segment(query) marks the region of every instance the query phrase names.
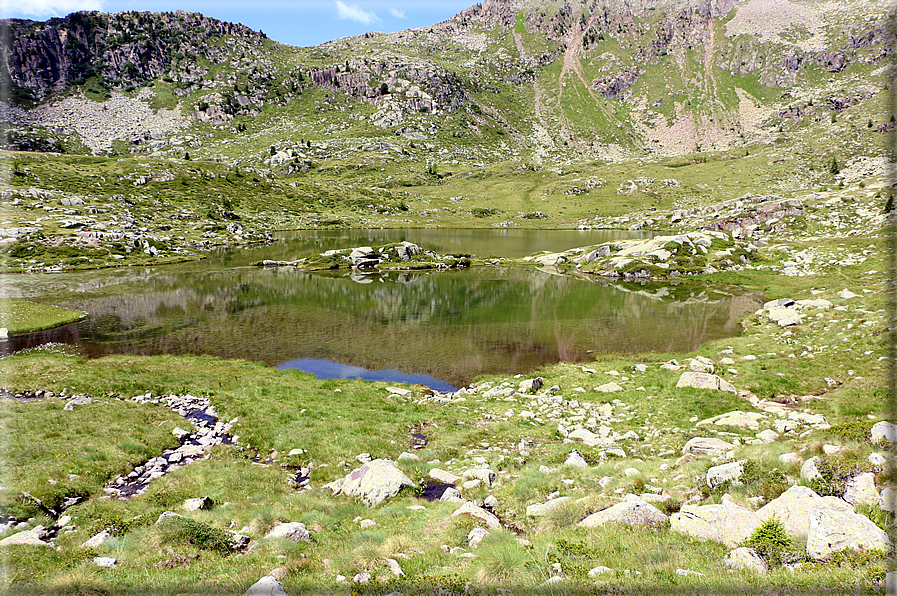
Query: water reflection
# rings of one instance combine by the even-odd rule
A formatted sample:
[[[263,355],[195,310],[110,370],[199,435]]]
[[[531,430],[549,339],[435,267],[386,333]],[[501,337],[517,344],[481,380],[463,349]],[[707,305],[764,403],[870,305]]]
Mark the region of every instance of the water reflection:
[[[44,276],[19,276],[17,287],[5,291],[87,312],[91,315],[79,324],[14,339],[2,348],[16,350],[48,342],[74,343],[92,356],[115,353],[146,354],[204,354],[261,361],[274,365],[297,359],[325,360],[372,370],[390,370],[429,375],[460,387],[481,373],[524,373],[541,365],[562,360],[586,361],[590,352],[688,351],[709,340],[739,334],[738,316],[758,309],[762,297],[728,288],[685,284],[611,284],[602,279],[515,267],[482,267],[464,271],[379,273],[353,278],[353,273],[309,274],[290,268],[217,267],[212,263],[145,269],[126,269]]]

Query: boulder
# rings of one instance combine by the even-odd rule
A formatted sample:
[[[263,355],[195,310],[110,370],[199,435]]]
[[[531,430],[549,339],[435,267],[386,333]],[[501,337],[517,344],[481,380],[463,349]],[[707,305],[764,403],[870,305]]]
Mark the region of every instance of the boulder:
[[[570,453],[564,462],[564,465],[583,468],[587,468],[588,464],[579,451],[573,449]]]
[[[691,388],[720,390],[737,393],[736,388],[727,381],[716,375],[690,371],[682,373],[676,385],[677,388]]]
[[[609,447],[613,445],[613,441],[608,438],[604,438],[586,429],[578,429],[566,435],[571,439],[580,439],[585,445],[590,446]]]
[[[702,373],[714,373],[715,368],[712,360],[702,356],[698,356],[690,360],[689,365],[689,369],[692,371]]]
[[[892,487],[885,487],[881,492],[879,502],[879,507],[883,510],[892,512],[897,512],[897,497]]]
[[[275,577],[268,575],[259,580],[247,589],[242,596],[288,596],[282,585]]]
[[[891,551],[891,543],[886,533],[866,517],[851,510],[815,509],[809,515],[808,528],[807,553],[814,559],[824,559],[837,552],[849,549],[854,551],[871,550],[879,550],[887,552]]]
[[[803,463],[800,470],[800,477],[807,480],[812,480],[821,476],[817,466],[819,460],[819,456],[813,456]]]
[[[662,525],[667,521],[668,516],[652,505],[639,498],[616,504],[608,508],[591,514],[578,523],[581,527],[594,527],[603,525],[609,522],[615,522],[629,525],[650,527]]]
[[[752,412],[748,413],[736,410],[715,416],[698,422],[695,426],[706,426],[710,425],[721,426],[729,426],[742,428],[746,428],[750,430],[757,430],[759,427],[759,420],[765,418],[763,414]]]
[[[181,508],[186,511],[208,510],[212,508],[214,503],[210,497],[205,496],[203,497],[193,498],[185,500]]]
[[[385,561],[391,573],[396,577],[400,577],[405,575],[400,565],[396,559],[388,558]]]
[[[342,494],[360,499],[369,506],[375,506],[396,495],[403,487],[415,487],[414,482],[405,475],[392,460],[384,459],[376,459],[365,464],[347,475],[344,482],[340,488]]]
[[[897,425],[885,421],[881,421],[872,426],[871,433],[871,441],[874,443],[885,441],[892,444],[897,442]]]
[[[539,517],[545,515],[557,507],[570,500],[569,496],[564,496],[551,499],[543,503],[535,503],[527,506],[526,511],[527,517]]]
[[[796,537],[808,535],[809,529],[809,523],[810,515],[814,510],[821,509],[846,512],[853,512],[853,507],[840,498],[834,497],[821,497],[811,489],[804,486],[794,485],[777,498],[767,504],[755,513],[763,522],[775,516],[783,523],[789,535]]]
[[[614,381],[595,387],[595,391],[605,393],[611,393],[620,392],[624,391],[624,388],[615,382]]]
[[[92,398],[85,396],[78,396],[68,401],[62,410],[69,411],[74,410],[75,406],[89,405],[93,403],[94,400]]]
[[[762,573],[766,573],[768,569],[767,565],[754,548],[740,547],[729,552],[724,559],[724,563],[727,568],[739,570],[744,570]]]
[[[522,381],[519,384],[519,391],[522,393],[534,393],[540,389],[543,385],[543,380],[540,376],[535,378]]]
[[[484,523],[490,529],[497,529],[501,528],[500,522],[496,516],[482,508],[478,506],[473,502],[467,501],[458,509],[452,513],[452,517],[456,517],[462,515],[466,515]]]
[[[90,538],[81,545],[82,548],[97,548],[111,538],[112,538],[112,534],[105,530]]]
[[[800,324],[802,321],[799,312],[792,308],[776,308],[769,311],[768,314],[769,319],[782,327]]]
[[[879,495],[874,482],[874,474],[870,472],[865,472],[854,477],[847,482],[843,499],[855,507],[861,505],[876,506],[879,502]]]
[[[294,542],[304,541],[311,542],[311,535],[304,524],[300,522],[289,522],[287,523],[277,522],[266,535],[265,538],[287,538]]]
[[[28,530],[22,531],[7,537],[0,541],[0,547],[15,545],[40,546],[53,546],[42,539],[46,537],[47,533],[44,527],[40,525]]]
[[[429,477],[434,480],[441,483],[454,485],[460,481],[461,477],[444,470],[438,468],[434,468],[429,471]]]
[[[738,482],[744,472],[744,462],[731,462],[715,466],[708,469],[706,475],[706,480],[707,484],[710,488],[714,488],[726,482]]]
[[[482,541],[484,539],[489,535],[488,531],[480,527],[476,527],[470,531],[467,538],[468,542],[468,546],[473,549],[473,548],[477,548]]]
[[[464,500],[461,496],[461,493],[456,489],[452,487],[448,487],[442,494],[439,500],[441,501],[456,502],[464,502]]]
[[[754,530],[761,525],[763,520],[753,512],[724,498],[724,503],[700,506],[684,505],[681,510],[670,517],[671,529],[695,538],[719,542],[731,548],[735,548],[752,534]]]
[[[688,454],[717,456],[722,455],[734,448],[734,445],[720,439],[709,437],[695,437],[686,442],[682,450],[683,454]]]
[[[94,565],[100,567],[112,568],[116,567],[117,563],[116,559],[112,557],[107,557],[97,556],[99,557],[94,557],[93,562]]]
[[[402,397],[413,397],[413,391],[405,388],[401,388],[393,386],[389,386],[384,389],[393,395],[398,395]]]

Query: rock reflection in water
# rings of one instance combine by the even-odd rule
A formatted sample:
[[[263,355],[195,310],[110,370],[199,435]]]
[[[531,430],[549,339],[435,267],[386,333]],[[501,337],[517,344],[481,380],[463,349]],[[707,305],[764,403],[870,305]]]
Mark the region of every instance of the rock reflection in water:
[[[66,291],[65,274],[52,277],[53,287],[42,293],[39,284],[20,293],[91,314],[85,321],[56,330],[17,338],[2,347],[8,351],[50,341],[75,343],[92,356],[114,353],[151,354],[203,354],[263,361],[274,366],[296,358],[325,360],[375,370],[391,369],[405,373],[425,374],[461,387],[482,373],[515,374],[561,360],[586,361],[590,352],[690,351],[707,340],[739,334],[738,316],[758,309],[762,297],[732,288],[693,284],[615,284],[602,279],[517,267],[486,267],[462,271],[416,272],[309,274],[289,268],[241,268],[219,269],[184,266],[144,270],[137,283],[132,271],[93,272],[89,283],[74,273]]]

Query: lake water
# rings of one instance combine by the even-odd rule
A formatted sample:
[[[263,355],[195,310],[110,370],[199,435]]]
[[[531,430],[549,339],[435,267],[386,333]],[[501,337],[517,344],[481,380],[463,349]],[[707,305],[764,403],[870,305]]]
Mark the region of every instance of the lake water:
[[[367,273],[352,272],[304,273],[291,268],[262,269],[245,265],[267,258],[289,260],[323,250],[406,239],[438,251],[511,256],[597,243],[611,239],[603,232],[544,232],[501,230],[487,243],[489,231],[420,230],[417,238],[411,232],[377,231],[290,234],[266,248],[218,253],[201,262],[160,267],[115,269],[61,274],[2,276],[0,283],[6,296],[26,298],[85,311],[91,315],[80,323],[13,339],[0,346],[6,353],[48,342],[76,343],[86,354],[203,354],[262,361],[274,366],[305,369],[321,376],[375,378],[379,380],[419,382],[435,387],[438,381],[461,387],[482,373],[517,374],[557,361],[589,361],[593,352],[689,351],[708,340],[739,334],[738,316],[758,309],[763,297],[733,288],[691,284],[621,284],[593,277],[520,267],[492,266],[456,271]]]

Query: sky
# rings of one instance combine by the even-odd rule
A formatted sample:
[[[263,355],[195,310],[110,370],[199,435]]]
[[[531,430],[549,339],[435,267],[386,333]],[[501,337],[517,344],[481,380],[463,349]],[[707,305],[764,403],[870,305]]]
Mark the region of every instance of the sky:
[[[99,10],[105,12],[116,12],[132,10],[161,12],[179,10],[197,12],[224,21],[241,23],[253,29],[262,31],[270,38],[282,43],[299,46],[309,46],[344,37],[358,35],[371,31],[392,32],[409,28],[424,27],[442,21],[475,4],[476,0],[200,0],[0,0],[0,18],[20,18],[40,21],[82,10]]]

